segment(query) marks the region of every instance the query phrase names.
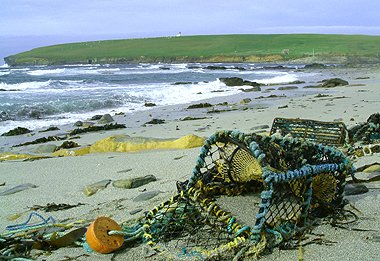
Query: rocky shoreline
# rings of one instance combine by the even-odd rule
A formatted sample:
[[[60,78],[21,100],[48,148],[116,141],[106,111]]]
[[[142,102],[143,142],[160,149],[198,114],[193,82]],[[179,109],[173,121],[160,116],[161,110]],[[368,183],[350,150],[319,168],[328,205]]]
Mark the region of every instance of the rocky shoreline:
[[[85,59],[72,60],[58,59],[52,59],[35,57],[31,57],[27,59],[23,58],[20,60],[11,56],[4,58],[5,63],[9,66],[23,66],[46,65],[65,65],[88,64],[128,64],[151,63],[231,63],[256,63],[271,64],[276,63],[280,64],[305,63],[336,64],[373,64],[380,63],[380,56],[363,56],[347,55],[337,56],[331,55],[299,57],[291,58],[291,59],[279,54],[274,54],[270,55],[253,55],[245,56],[219,55],[212,57],[205,57],[173,56],[151,57],[142,56],[138,57],[96,57]]]

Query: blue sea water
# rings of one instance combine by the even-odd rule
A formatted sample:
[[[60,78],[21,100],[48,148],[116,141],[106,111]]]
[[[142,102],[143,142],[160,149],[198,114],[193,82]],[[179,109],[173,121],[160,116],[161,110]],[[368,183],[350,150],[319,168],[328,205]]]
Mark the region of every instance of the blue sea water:
[[[219,81],[219,77],[239,77],[243,79],[260,83],[287,83],[306,77],[305,73],[296,70],[300,65],[273,69],[253,64],[218,64],[212,66],[226,66],[228,70],[214,70],[204,69],[210,64],[136,64],[132,65],[81,65],[10,67],[6,66],[0,67],[0,134],[19,126],[26,127],[31,129],[42,128],[54,125],[73,123],[78,120],[84,120],[96,114],[102,114],[114,111],[130,113],[140,110],[152,109],[143,105],[147,102],[154,103],[158,106],[193,103],[212,97],[230,95],[240,92],[239,88],[226,86]],[[180,82],[183,84],[173,84]]]

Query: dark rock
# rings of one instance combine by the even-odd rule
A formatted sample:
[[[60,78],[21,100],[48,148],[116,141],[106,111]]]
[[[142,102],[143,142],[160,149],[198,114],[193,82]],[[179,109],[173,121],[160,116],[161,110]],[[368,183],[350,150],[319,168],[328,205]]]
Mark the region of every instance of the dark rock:
[[[255,99],[259,99],[272,98],[286,97],[286,95],[278,95],[280,96],[272,94],[270,95],[265,97],[263,96],[256,97]]]
[[[1,136],[12,136],[21,135],[23,134],[32,132],[32,131],[26,128],[22,127],[19,127],[15,128],[7,132],[2,134]]]
[[[369,191],[367,187],[363,184],[359,183],[354,183],[356,184],[346,184],[345,189],[345,195],[354,195],[363,194]]]
[[[172,85],[185,85],[192,84],[192,82],[176,82],[174,83],[170,84]]]
[[[158,69],[163,70],[170,70],[170,68],[166,67],[161,67]]]
[[[261,85],[256,82],[247,81],[242,79],[238,77],[227,77],[225,78],[223,77],[218,79],[225,84],[227,86],[233,87],[234,86],[244,86],[261,87],[259,86]]]
[[[250,98],[245,98],[239,103],[248,103],[252,101]]]
[[[305,83],[305,81],[301,81],[297,80],[289,83],[287,84],[301,84]]]
[[[334,78],[332,79],[328,79],[322,80],[323,84],[322,85],[323,88],[330,87],[342,86],[350,84],[348,82],[339,78]]]
[[[83,126],[83,122],[82,121],[79,121],[75,122],[73,126],[76,127],[82,127]]]
[[[157,106],[155,103],[151,103],[147,102],[143,105],[146,107],[152,107]]]
[[[206,66],[208,67],[204,67],[203,69],[214,70],[226,70],[229,68],[222,66]]]
[[[151,121],[144,123],[147,124],[164,124],[165,122],[165,120],[161,119],[152,119]]]
[[[219,80],[225,84],[227,86],[243,86],[243,81],[244,83],[243,79],[236,77],[231,77],[227,78],[219,78]]]
[[[91,118],[88,120],[100,120],[102,117],[102,115],[96,115]]]
[[[304,88],[319,88],[322,86],[320,85],[309,85],[307,86],[302,87]]]
[[[294,86],[282,86],[284,87],[279,87],[278,90],[289,90],[298,89],[298,87]]]
[[[244,92],[254,92],[261,91],[261,90],[260,86],[256,86],[256,87],[249,88],[245,88],[245,89],[243,88],[238,89]]]
[[[285,69],[285,67],[281,65],[277,65],[279,66],[264,66],[263,69],[271,70],[280,69]]]
[[[198,103],[200,104],[196,104],[188,106],[187,110],[188,109],[203,108],[211,107],[213,106],[209,103]]]
[[[378,124],[380,123],[380,113],[375,113],[371,115],[370,116],[367,120],[367,123],[371,123]]]
[[[322,69],[327,67],[326,65],[317,63],[314,63],[310,64],[305,65],[305,67],[303,68],[308,69]]]

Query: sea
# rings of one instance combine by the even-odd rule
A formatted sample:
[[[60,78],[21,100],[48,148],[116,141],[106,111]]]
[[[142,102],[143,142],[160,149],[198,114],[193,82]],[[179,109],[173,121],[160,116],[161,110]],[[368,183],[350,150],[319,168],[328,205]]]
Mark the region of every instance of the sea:
[[[241,92],[238,87],[228,87],[218,79],[222,77],[239,77],[245,80],[266,84],[287,83],[311,77],[310,73],[300,70],[304,65],[300,64],[296,65],[230,64],[149,64],[105,65],[87,64],[85,65],[38,66],[26,66],[10,67],[6,65],[0,67],[0,134],[8,131],[17,127],[24,127],[32,130],[74,123],[79,120],[83,121],[95,115],[100,115],[114,111],[128,113],[144,110],[150,110],[154,108],[145,106],[145,103],[152,103],[161,106],[196,103],[206,99],[221,96],[231,95]],[[263,95],[259,92],[251,95]]]

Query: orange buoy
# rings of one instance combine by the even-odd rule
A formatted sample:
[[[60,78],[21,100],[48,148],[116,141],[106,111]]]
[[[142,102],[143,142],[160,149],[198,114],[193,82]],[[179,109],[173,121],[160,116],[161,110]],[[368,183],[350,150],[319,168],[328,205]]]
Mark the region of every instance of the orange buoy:
[[[103,253],[104,254],[109,253],[121,247],[124,241],[124,235],[109,235],[108,232],[116,230],[118,231],[122,231],[121,227],[113,220],[109,218],[105,217],[99,217],[91,224],[87,230],[86,235],[86,239],[87,243],[91,249],[99,253]]]

